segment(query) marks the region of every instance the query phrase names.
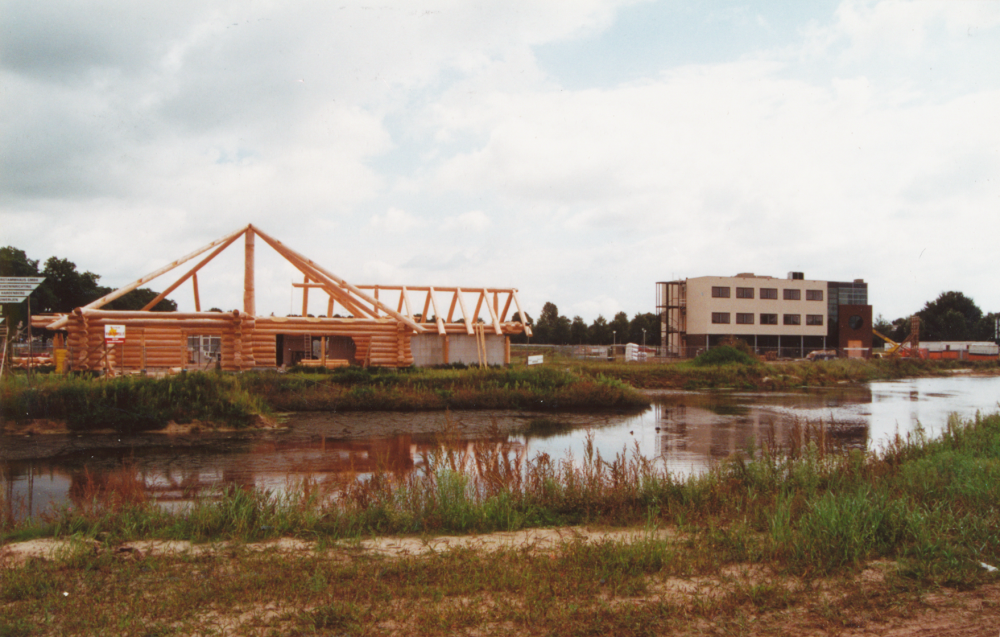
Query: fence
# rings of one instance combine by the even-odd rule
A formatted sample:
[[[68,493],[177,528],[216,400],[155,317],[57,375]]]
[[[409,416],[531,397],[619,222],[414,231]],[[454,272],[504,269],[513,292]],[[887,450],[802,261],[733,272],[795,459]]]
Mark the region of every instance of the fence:
[[[695,358],[710,348],[705,346],[674,348],[648,346],[644,347],[632,344],[614,345],[557,345],[541,344],[537,345],[511,344],[511,356],[549,352],[568,358],[583,360],[600,360],[624,362],[664,362]],[[850,350],[846,348],[830,348],[825,350],[813,347],[796,346],[794,347],[757,347],[754,351],[756,355],[765,360],[791,360],[804,359],[812,352],[817,352],[815,358],[847,358],[851,357],[868,358],[872,357],[872,349]]]

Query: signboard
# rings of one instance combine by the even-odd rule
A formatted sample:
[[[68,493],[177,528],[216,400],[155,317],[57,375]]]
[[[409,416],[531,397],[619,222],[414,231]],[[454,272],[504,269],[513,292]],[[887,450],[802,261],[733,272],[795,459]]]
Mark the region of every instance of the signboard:
[[[45,279],[45,277],[0,277],[0,304],[18,304],[24,301]]]
[[[543,364],[544,355],[530,355],[527,359],[527,364],[530,365]]]
[[[125,343],[126,329],[124,325],[104,325],[105,337],[105,343],[109,344]]]

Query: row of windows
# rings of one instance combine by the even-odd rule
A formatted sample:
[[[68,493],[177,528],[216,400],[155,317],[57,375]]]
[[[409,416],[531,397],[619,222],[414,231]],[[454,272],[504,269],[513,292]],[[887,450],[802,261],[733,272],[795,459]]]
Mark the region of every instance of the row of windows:
[[[736,298],[743,299],[755,299],[755,289],[751,287],[736,287]],[[712,286],[712,298],[730,298],[731,288],[726,286]],[[778,298],[778,288],[760,288],[760,298],[774,300]],[[783,300],[801,300],[801,289],[783,289]],[[824,295],[823,290],[815,290],[811,289],[806,291],[806,300],[813,301],[823,301]]]
[[[731,314],[727,312],[713,312],[711,316],[713,324],[730,324],[730,320]],[[755,317],[753,313],[736,313],[736,324],[750,325],[754,324]],[[760,325],[778,325],[778,314],[760,313]],[[784,325],[801,325],[801,314],[783,314],[782,318]],[[806,317],[806,326],[822,326],[824,317],[820,314],[808,314]]]

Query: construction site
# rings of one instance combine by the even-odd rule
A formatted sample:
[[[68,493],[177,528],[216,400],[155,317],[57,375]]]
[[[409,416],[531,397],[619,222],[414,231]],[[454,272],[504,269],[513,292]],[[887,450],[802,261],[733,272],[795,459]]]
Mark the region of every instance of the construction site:
[[[332,368],[353,365],[393,368],[460,363],[470,365],[500,365],[510,363],[510,334],[531,333],[529,326],[510,317],[525,317],[515,288],[352,284],[252,225],[248,225],[69,313],[31,316],[31,328],[47,331],[53,342],[51,358],[58,371],[97,372],[111,374],[213,369],[240,371],[297,365]],[[255,301],[255,255],[257,237],[301,273],[302,281],[293,284],[302,294],[302,313],[297,316],[258,316]],[[230,311],[202,311],[198,272],[242,237],[244,253],[243,308]],[[140,311],[118,311],[102,309],[106,304],[193,261],[195,262]],[[195,312],[152,312],[151,308],[184,285],[190,286]],[[325,315],[309,316],[310,294],[325,301]]]

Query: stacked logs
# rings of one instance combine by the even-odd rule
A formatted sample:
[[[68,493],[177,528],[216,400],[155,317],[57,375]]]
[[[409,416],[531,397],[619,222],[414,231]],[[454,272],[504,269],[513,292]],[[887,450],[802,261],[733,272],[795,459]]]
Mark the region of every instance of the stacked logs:
[[[346,336],[355,341],[357,363],[385,367],[402,367],[414,364],[410,343],[412,331],[404,324],[392,318],[361,319],[297,317],[254,317],[236,310],[229,312],[160,313],[77,309],[69,316],[67,326],[70,368],[77,371],[105,369],[109,362],[112,369],[123,368],[131,370],[186,367],[193,363],[188,350],[188,336],[219,336],[221,341],[221,366],[223,370],[237,371],[276,366],[276,338],[278,334],[293,336]],[[104,347],[104,325],[123,325],[126,329],[126,343]]]

